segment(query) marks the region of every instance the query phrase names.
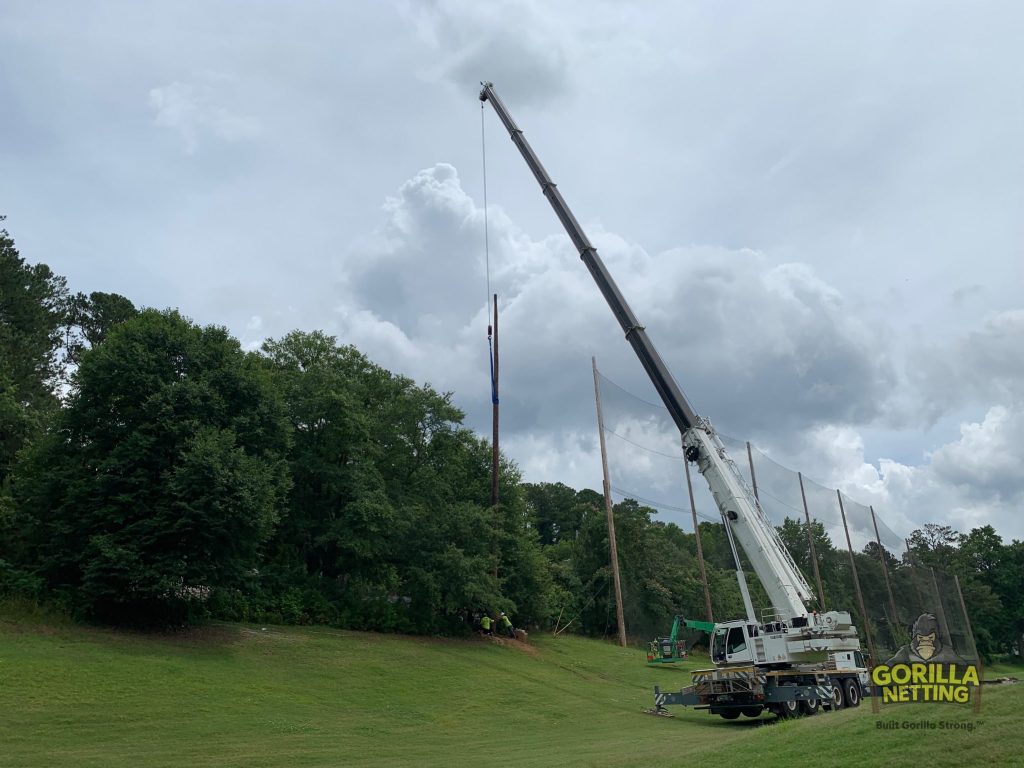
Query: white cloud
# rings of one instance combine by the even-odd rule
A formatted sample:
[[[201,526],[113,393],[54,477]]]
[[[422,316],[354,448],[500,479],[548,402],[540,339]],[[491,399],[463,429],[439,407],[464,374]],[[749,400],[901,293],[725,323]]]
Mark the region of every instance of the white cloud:
[[[1024,500],[1024,409],[1013,410],[1001,405],[990,407],[981,423],[966,423],[961,426],[961,436],[958,441],[943,446],[932,454],[930,463],[938,477],[947,483],[957,486],[964,497],[984,503],[1013,503],[1018,510],[1020,502]]]
[[[888,545],[926,522],[947,522],[963,529],[991,518],[1000,530],[1020,535],[1010,514],[1024,487],[1024,450],[1024,422],[1005,407],[993,407],[981,423],[964,425],[960,438],[922,457],[919,465],[867,458],[860,426],[887,419],[888,391],[896,387],[894,354],[884,335],[859,318],[861,309],[804,263],[775,263],[767,253],[691,246],[654,255],[592,225],[592,236],[626,296],[697,407],[733,435],[751,435],[784,464],[847,495],[855,544],[872,535],[866,505],[873,504],[881,521],[898,534]],[[531,480],[552,480],[601,487],[589,356],[596,355],[603,372],[645,398],[656,399],[605,303],[565,236],[531,239],[498,208],[491,208],[492,283],[501,296],[503,447]],[[469,423],[488,434],[489,410],[483,291],[482,212],[465,192],[453,166],[442,164],[415,174],[383,207],[383,223],[357,246],[358,262],[340,318],[343,339],[357,344],[377,361],[456,393],[456,402],[469,412]],[[604,394],[613,486],[684,510],[688,507],[676,433],[663,413],[607,386]],[[989,320],[985,344],[975,333],[951,344],[997,363],[1003,359],[989,348],[1016,330],[1015,313]],[[822,489],[823,516],[840,525],[834,495]],[[774,491],[792,508],[799,509],[798,485]],[[698,503],[703,513],[714,512],[698,484]],[[686,515],[670,510],[667,517],[685,523]]]
[[[837,291],[802,264],[775,264],[764,253],[708,247],[675,249],[654,256],[597,226],[590,231],[613,275],[698,409],[734,430],[810,424],[825,420],[868,419],[878,412],[892,373],[877,349],[882,342]],[[346,306],[358,306],[367,314],[349,317],[346,332],[371,344],[370,350],[398,348],[370,328],[368,317],[401,330],[414,372],[467,396],[474,390],[473,376],[483,380],[486,283],[483,262],[483,213],[462,189],[455,168],[441,164],[414,175],[384,207],[384,221],[373,236],[358,242]],[[521,423],[571,426],[590,409],[579,405],[578,385],[589,377],[589,356],[597,355],[604,370],[621,371],[627,384],[648,385],[605,302],[565,235],[532,240],[496,207],[491,212],[491,287],[500,294],[504,392]],[[471,361],[453,359],[452,349],[468,355]],[[449,354],[430,354],[428,350],[448,350]],[[576,403],[566,409],[565,396]]]
[[[414,4],[406,9],[422,42],[436,53],[423,75],[432,80],[444,80],[469,93],[485,78],[501,84],[503,93],[521,105],[546,103],[566,92],[571,70],[570,47],[561,27],[554,23],[549,8],[532,2],[468,3],[455,0],[444,0],[428,5]]]
[[[217,102],[219,85],[225,83],[225,78],[206,75],[196,84],[175,82],[149,90],[149,105],[154,113],[154,124],[174,131],[181,136],[185,153],[190,155],[195,152],[203,135],[210,135],[226,142],[235,142],[254,138],[260,134],[260,122],[253,117],[235,114]]]
[[[874,507],[880,519],[902,537],[929,522],[948,524],[963,532],[990,523],[1006,538],[1024,538],[1024,527],[1019,514],[1024,502],[1024,409],[996,405],[988,409],[981,421],[961,424],[959,439],[944,444],[934,451],[923,455],[919,465],[883,458],[874,463],[865,456],[864,442],[856,428],[828,426],[813,430],[803,436],[802,449],[789,455],[786,463],[831,487],[838,487],[851,498]]]

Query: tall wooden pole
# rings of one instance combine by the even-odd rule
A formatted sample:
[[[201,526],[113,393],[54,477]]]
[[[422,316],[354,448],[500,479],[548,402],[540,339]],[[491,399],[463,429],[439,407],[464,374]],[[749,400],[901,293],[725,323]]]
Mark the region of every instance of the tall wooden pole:
[[[952,648],[952,642],[948,624],[942,600],[942,595],[939,590],[934,568],[930,567],[931,578],[936,601],[937,613],[942,634],[942,642]]]
[[[599,434],[599,439],[602,463],[603,477],[603,484],[610,549],[610,555],[614,586],[616,606],[616,614],[619,644],[623,647],[627,645],[622,599],[622,594],[615,533],[613,508],[602,410],[596,358],[592,356],[592,363]]]
[[[802,477],[802,473],[798,472],[798,477],[805,516],[807,534],[815,578],[818,591],[819,605],[819,609],[825,611],[825,601],[818,560],[816,555],[816,551],[804,486]]]
[[[497,293],[493,297],[493,362],[492,385],[492,414],[493,428],[492,451],[492,474],[491,503],[492,507],[497,505],[499,500],[499,485],[500,463],[499,438],[499,352],[498,329],[498,308]]]
[[[911,567],[911,580],[914,584],[915,590],[919,603],[919,611],[927,611],[928,607],[925,602],[918,579],[918,567],[910,546],[909,540],[905,539],[907,555],[907,560]]]
[[[705,563],[702,550],[702,545],[690,473],[688,467],[689,462],[684,458],[684,468],[694,528],[699,566],[705,599],[706,607],[706,617],[708,622],[714,622],[710,592],[706,572]]]
[[[872,506],[869,506],[876,538],[876,542],[879,548],[879,556],[881,561],[884,579],[890,603],[891,613],[892,616],[891,621],[894,629],[899,626],[899,619],[890,580],[886,561],[885,550],[881,543],[876,517]],[[899,640],[895,631],[893,631],[893,642]]]
[[[862,619],[871,658],[870,670],[878,662],[871,633],[869,620],[867,615],[859,580],[852,544],[848,528],[841,492],[837,488],[837,494],[847,543],[858,604]],[[873,712],[877,713],[879,709],[878,696],[871,696]]]
[[[984,678],[982,657],[978,652],[969,617],[965,604],[958,576],[954,573],[954,578],[960,605],[966,622],[969,637],[971,641],[977,662],[976,667],[978,671],[979,685],[975,687],[973,697],[973,710],[976,715],[980,712],[982,686],[981,682]]]
[[[755,499],[759,505],[759,496],[755,472],[752,456],[751,445],[749,441],[746,442],[746,447],[752,484],[752,488]]]

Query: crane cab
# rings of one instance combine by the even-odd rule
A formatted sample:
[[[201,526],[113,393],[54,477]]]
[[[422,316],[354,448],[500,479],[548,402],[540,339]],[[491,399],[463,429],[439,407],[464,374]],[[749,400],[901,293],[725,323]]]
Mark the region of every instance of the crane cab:
[[[712,661],[717,665],[751,664],[756,662],[755,653],[755,640],[760,634],[758,627],[753,624],[748,624],[742,621],[736,621],[717,625],[711,639],[711,653]]]

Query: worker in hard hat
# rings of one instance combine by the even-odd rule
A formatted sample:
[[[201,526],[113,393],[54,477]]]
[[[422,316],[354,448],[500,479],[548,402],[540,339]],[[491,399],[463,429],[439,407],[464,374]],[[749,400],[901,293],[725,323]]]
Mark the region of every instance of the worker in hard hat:
[[[486,613],[480,618],[480,623],[483,634],[487,636],[492,636],[492,620],[490,616]]]
[[[501,611],[499,619],[502,631],[510,637],[515,638],[515,633],[513,625],[509,617],[503,612]]]

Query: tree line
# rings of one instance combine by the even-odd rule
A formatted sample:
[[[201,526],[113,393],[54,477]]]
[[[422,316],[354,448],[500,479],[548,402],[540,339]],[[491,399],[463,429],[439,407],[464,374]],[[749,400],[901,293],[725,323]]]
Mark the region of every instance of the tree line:
[[[320,331],[294,331],[249,353],[223,327],[199,325],[175,310],[138,309],[128,298],[110,293],[72,293],[63,277],[22,259],[7,231],[0,231],[0,594],[39,601],[87,620],[115,624],[180,625],[208,618],[331,625],[356,629],[429,634],[466,634],[480,612],[506,611],[522,626],[553,627],[595,636],[616,634],[603,497],[557,483],[525,483],[512,462],[501,460],[500,505],[490,506],[490,444],[466,427],[451,395],[375,365],[364,353]],[[694,534],[657,520],[655,510],[628,499],[615,505],[627,629],[636,640],[666,632],[674,613],[703,618],[705,612]],[[970,597],[971,619],[985,653],[1019,651],[1024,625],[1024,543],[1005,544],[989,526],[963,534],[928,525],[911,537],[912,550],[921,561],[958,569]],[[700,530],[716,619],[743,613],[731,554],[721,526],[702,522]],[[816,549],[830,607],[854,608],[846,556],[815,523]],[[856,554],[865,591],[877,602],[883,585],[876,551]],[[810,568],[803,525],[787,520],[779,532],[806,574]],[[766,600],[752,579],[754,601]]]

